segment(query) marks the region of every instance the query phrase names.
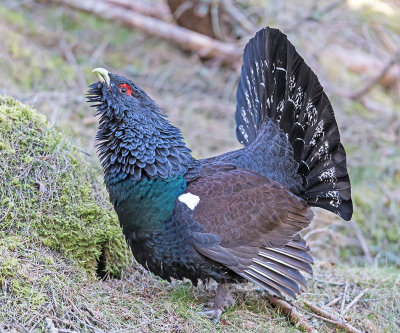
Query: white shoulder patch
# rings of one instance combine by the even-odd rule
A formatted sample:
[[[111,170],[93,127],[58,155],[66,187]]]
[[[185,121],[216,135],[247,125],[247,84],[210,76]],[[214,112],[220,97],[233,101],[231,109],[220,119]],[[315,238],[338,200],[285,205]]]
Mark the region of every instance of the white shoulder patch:
[[[200,201],[200,197],[189,192],[179,196],[178,199],[180,202],[184,203],[193,211]]]

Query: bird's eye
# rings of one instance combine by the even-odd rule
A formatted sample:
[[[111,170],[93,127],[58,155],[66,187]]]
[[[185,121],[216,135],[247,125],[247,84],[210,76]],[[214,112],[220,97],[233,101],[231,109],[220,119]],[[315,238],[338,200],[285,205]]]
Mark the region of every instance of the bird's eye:
[[[120,92],[124,94],[131,95],[132,97],[132,91],[129,85],[125,83],[126,84],[120,84],[118,87]]]

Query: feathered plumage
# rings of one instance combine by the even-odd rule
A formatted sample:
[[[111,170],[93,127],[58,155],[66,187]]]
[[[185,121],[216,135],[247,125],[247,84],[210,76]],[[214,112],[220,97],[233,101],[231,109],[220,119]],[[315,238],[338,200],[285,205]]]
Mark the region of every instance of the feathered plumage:
[[[245,49],[240,83],[237,92],[237,107],[236,111],[237,135],[239,141],[246,145],[256,144],[266,136],[258,134],[263,130],[268,135],[278,130],[279,139],[267,141],[276,143],[291,158],[283,158],[281,153],[265,151],[266,158],[271,161],[266,175],[282,183],[307,201],[309,205],[325,208],[349,220],[352,214],[352,205],[349,179],[346,166],[346,155],[340,140],[339,131],[331,104],[315,74],[300,56],[284,34],[275,29],[263,29],[249,42]],[[296,161],[296,172],[298,176],[294,175],[289,161]],[[289,167],[285,169],[284,161]],[[280,181],[284,177],[285,182]]]
[[[352,213],[349,178],[347,173],[345,152],[340,142],[339,132],[331,105],[316,76],[296,51],[294,47],[279,30],[267,28],[258,32],[245,48],[241,78],[238,88],[236,118],[238,139],[245,145],[242,149],[204,160],[196,161],[182,140],[181,132],[168,121],[154,101],[130,80],[101,69],[94,70],[101,82],[91,84],[88,99],[99,109],[100,123],[97,137],[100,155],[105,174],[105,182],[127,240],[137,261],[154,273],[165,279],[186,277],[197,283],[198,279],[213,278],[220,283],[248,280],[254,282],[272,294],[280,296],[286,294],[295,297],[306,283],[300,271],[312,273],[309,248],[298,233],[309,224],[314,216],[309,206],[318,206],[329,210],[348,220]]]

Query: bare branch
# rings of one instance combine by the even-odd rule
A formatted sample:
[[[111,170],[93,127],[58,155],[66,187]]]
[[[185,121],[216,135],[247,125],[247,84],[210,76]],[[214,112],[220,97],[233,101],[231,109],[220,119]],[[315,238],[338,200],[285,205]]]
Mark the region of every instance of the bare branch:
[[[311,310],[316,314],[317,314],[319,319],[325,320],[331,323],[337,327],[342,329],[346,332],[353,333],[362,333],[361,331],[344,321],[344,320],[337,318],[333,315],[332,314],[305,300],[304,299],[304,304]]]
[[[349,311],[351,307],[355,305],[359,300],[368,290],[368,288],[360,292],[360,294],[355,297],[350,304],[349,303],[343,312],[343,316],[344,315]]]
[[[134,12],[120,7],[114,6],[105,1],[88,0],[84,1],[78,0],[40,0],[43,2],[48,2],[66,5],[68,7],[91,13],[100,17],[122,23],[122,24],[131,28],[135,28],[149,34],[174,42],[184,48],[198,53],[201,57],[218,58],[224,62],[231,65],[235,68],[239,68],[241,61],[242,48],[238,45],[233,43],[227,43],[219,41],[181,27],[149,17]]]
[[[304,316],[299,313],[294,306],[283,300],[270,295],[267,295],[267,300],[273,305],[278,308],[282,310],[285,315],[289,317],[290,320],[294,323],[298,325],[304,330],[309,333],[315,333],[317,332],[307,321]]]
[[[158,3],[154,5],[150,5],[138,2],[134,2],[129,0],[105,0],[107,3],[127,9],[146,16],[149,16],[160,19],[165,19],[171,16],[171,13],[168,7],[165,3]]]
[[[348,223],[350,223],[350,225],[353,229],[356,234],[357,239],[359,240],[360,244],[365,256],[367,263],[371,265],[373,264],[372,256],[371,255],[367,244],[363,236],[362,232],[357,224],[352,220]]]
[[[349,95],[349,98],[354,99],[358,99],[362,96],[369,92],[373,87],[381,81],[391,68],[394,65],[400,60],[400,51],[399,51],[393,55],[389,60],[374,77],[373,77],[361,88],[353,93]]]
[[[67,61],[73,68],[76,74],[77,79],[81,88],[82,91],[86,90],[87,86],[86,82],[81,69],[73,52],[70,46],[66,40],[62,38],[60,41],[59,45],[62,52],[64,56]]]
[[[342,300],[340,314],[343,315],[345,303],[346,301],[346,297],[348,288],[349,284],[348,286],[348,282],[346,279],[346,282],[343,297],[342,295]]]
[[[234,0],[222,0],[222,4],[227,13],[233,18],[234,18],[236,22],[240,24],[247,32],[253,34],[258,30],[256,26],[236,7],[233,1]]]
[[[46,318],[45,320],[49,331],[49,333],[57,333],[59,332],[50,318]]]
[[[340,295],[339,297],[337,297],[329,302],[329,303],[326,304],[325,307],[330,307],[336,304],[340,301],[341,297]]]

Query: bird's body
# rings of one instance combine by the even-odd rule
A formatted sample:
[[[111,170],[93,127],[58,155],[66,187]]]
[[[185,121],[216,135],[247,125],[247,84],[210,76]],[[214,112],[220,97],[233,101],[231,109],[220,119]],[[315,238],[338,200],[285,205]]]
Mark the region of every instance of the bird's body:
[[[128,243],[137,261],[153,273],[167,280],[187,278],[196,283],[200,279],[212,278],[221,283],[249,280],[256,283],[272,294],[279,296],[284,293],[294,296],[306,282],[299,270],[311,273],[312,258],[308,253],[309,249],[298,233],[309,224],[313,216],[310,206],[320,206],[349,219],[352,213],[349,180],[346,167],[346,159],[331,105],[316,77],[284,35],[278,30],[266,28],[260,31],[247,45],[244,54],[241,80],[238,86],[236,119],[238,140],[246,146],[242,149],[204,160],[195,160],[183,142],[180,130],[170,123],[151,99],[131,81],[101,69],[95,70],[101,81],[91,85],[89,100],[97,103],[100,119],[98,136],[100,155],[105,173],[105,182]]]

